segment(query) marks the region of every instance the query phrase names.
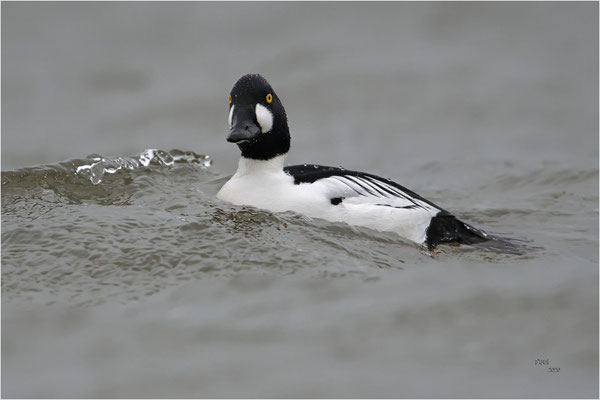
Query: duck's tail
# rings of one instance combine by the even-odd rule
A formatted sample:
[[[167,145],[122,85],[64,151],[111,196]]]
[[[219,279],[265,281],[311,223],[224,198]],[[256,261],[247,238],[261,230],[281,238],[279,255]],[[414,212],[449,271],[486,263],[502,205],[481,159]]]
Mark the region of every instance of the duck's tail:
[[[457,244],[472,245],[476,247],[508,254],[523,255],[528,248],[525,241],[494,236],[461,221],[449,213],[445,215],[441,213],[432,218],[431,222],[426,232],[426,245],[430,250],[436,247],[440,244]]]

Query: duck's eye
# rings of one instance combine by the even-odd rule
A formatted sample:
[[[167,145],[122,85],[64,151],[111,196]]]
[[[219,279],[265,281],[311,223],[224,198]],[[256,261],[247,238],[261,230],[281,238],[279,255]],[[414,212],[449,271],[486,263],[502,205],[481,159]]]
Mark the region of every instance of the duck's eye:
[[[228,97],[228,102],[231,103],[232,101],[232,97],[230,94]]]
[[[267,103],[271,104],[269,103],[271,103],[273,99],[271,94],[269,94],[271,93],[267,94],[266,99]]]

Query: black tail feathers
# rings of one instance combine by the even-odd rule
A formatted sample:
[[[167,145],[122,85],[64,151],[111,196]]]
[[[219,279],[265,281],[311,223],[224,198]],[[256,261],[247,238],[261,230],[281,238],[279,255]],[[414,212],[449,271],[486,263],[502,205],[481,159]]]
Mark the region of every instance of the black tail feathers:
[[[433,217],[429,226],[426,232],[426,244],[431,249],[442,243],[474,244],[491,240],[488,234],[469,225],[448,214],[449,215],[440,215]]]
[[[429,249],[434,249],[437,245],[445,243],[455,243],[469,245],[484,249],[508,254],[523,255],[529,250],[542,249],[539,247],[531,247],[527,245],[528,241],[500,237],[490,235],[485,232],[459,220],[455,217],[449,214],[434,216],[426,232],[426,244]]]

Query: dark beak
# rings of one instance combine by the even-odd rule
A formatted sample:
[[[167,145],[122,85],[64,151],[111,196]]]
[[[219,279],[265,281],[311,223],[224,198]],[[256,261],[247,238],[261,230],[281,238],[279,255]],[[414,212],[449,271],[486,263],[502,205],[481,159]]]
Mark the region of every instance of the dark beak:
[[[239,109],[234,109],[234,114],[232,118],[232,126],[228,135],[227,141],[232,143],[241,144],[254,138],[261,133],[261,130],[255,121],[255,114],[253,109],[250,105]]]

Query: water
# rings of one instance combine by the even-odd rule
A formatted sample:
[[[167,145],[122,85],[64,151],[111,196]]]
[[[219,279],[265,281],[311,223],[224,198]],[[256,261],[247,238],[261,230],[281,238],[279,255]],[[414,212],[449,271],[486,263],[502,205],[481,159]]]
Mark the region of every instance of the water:
[[[144,3],[66,4],[6,3],[2,11],[2,397],[456,397],[598,397],[598,7],[596,3],[475,4],[403,3],[368,4]],[[293,138],[289,164],[311,162],[368,171],[395,180],[488,232],[530,241],[541,249],[518,255],[444,246],[436,256],[398,239],[395,234],[224,204],[214,196],[235,168],[239,151],[224,140],[227,127],[227,93],[240,74],[260,71],[271,81],[287,109]]]

